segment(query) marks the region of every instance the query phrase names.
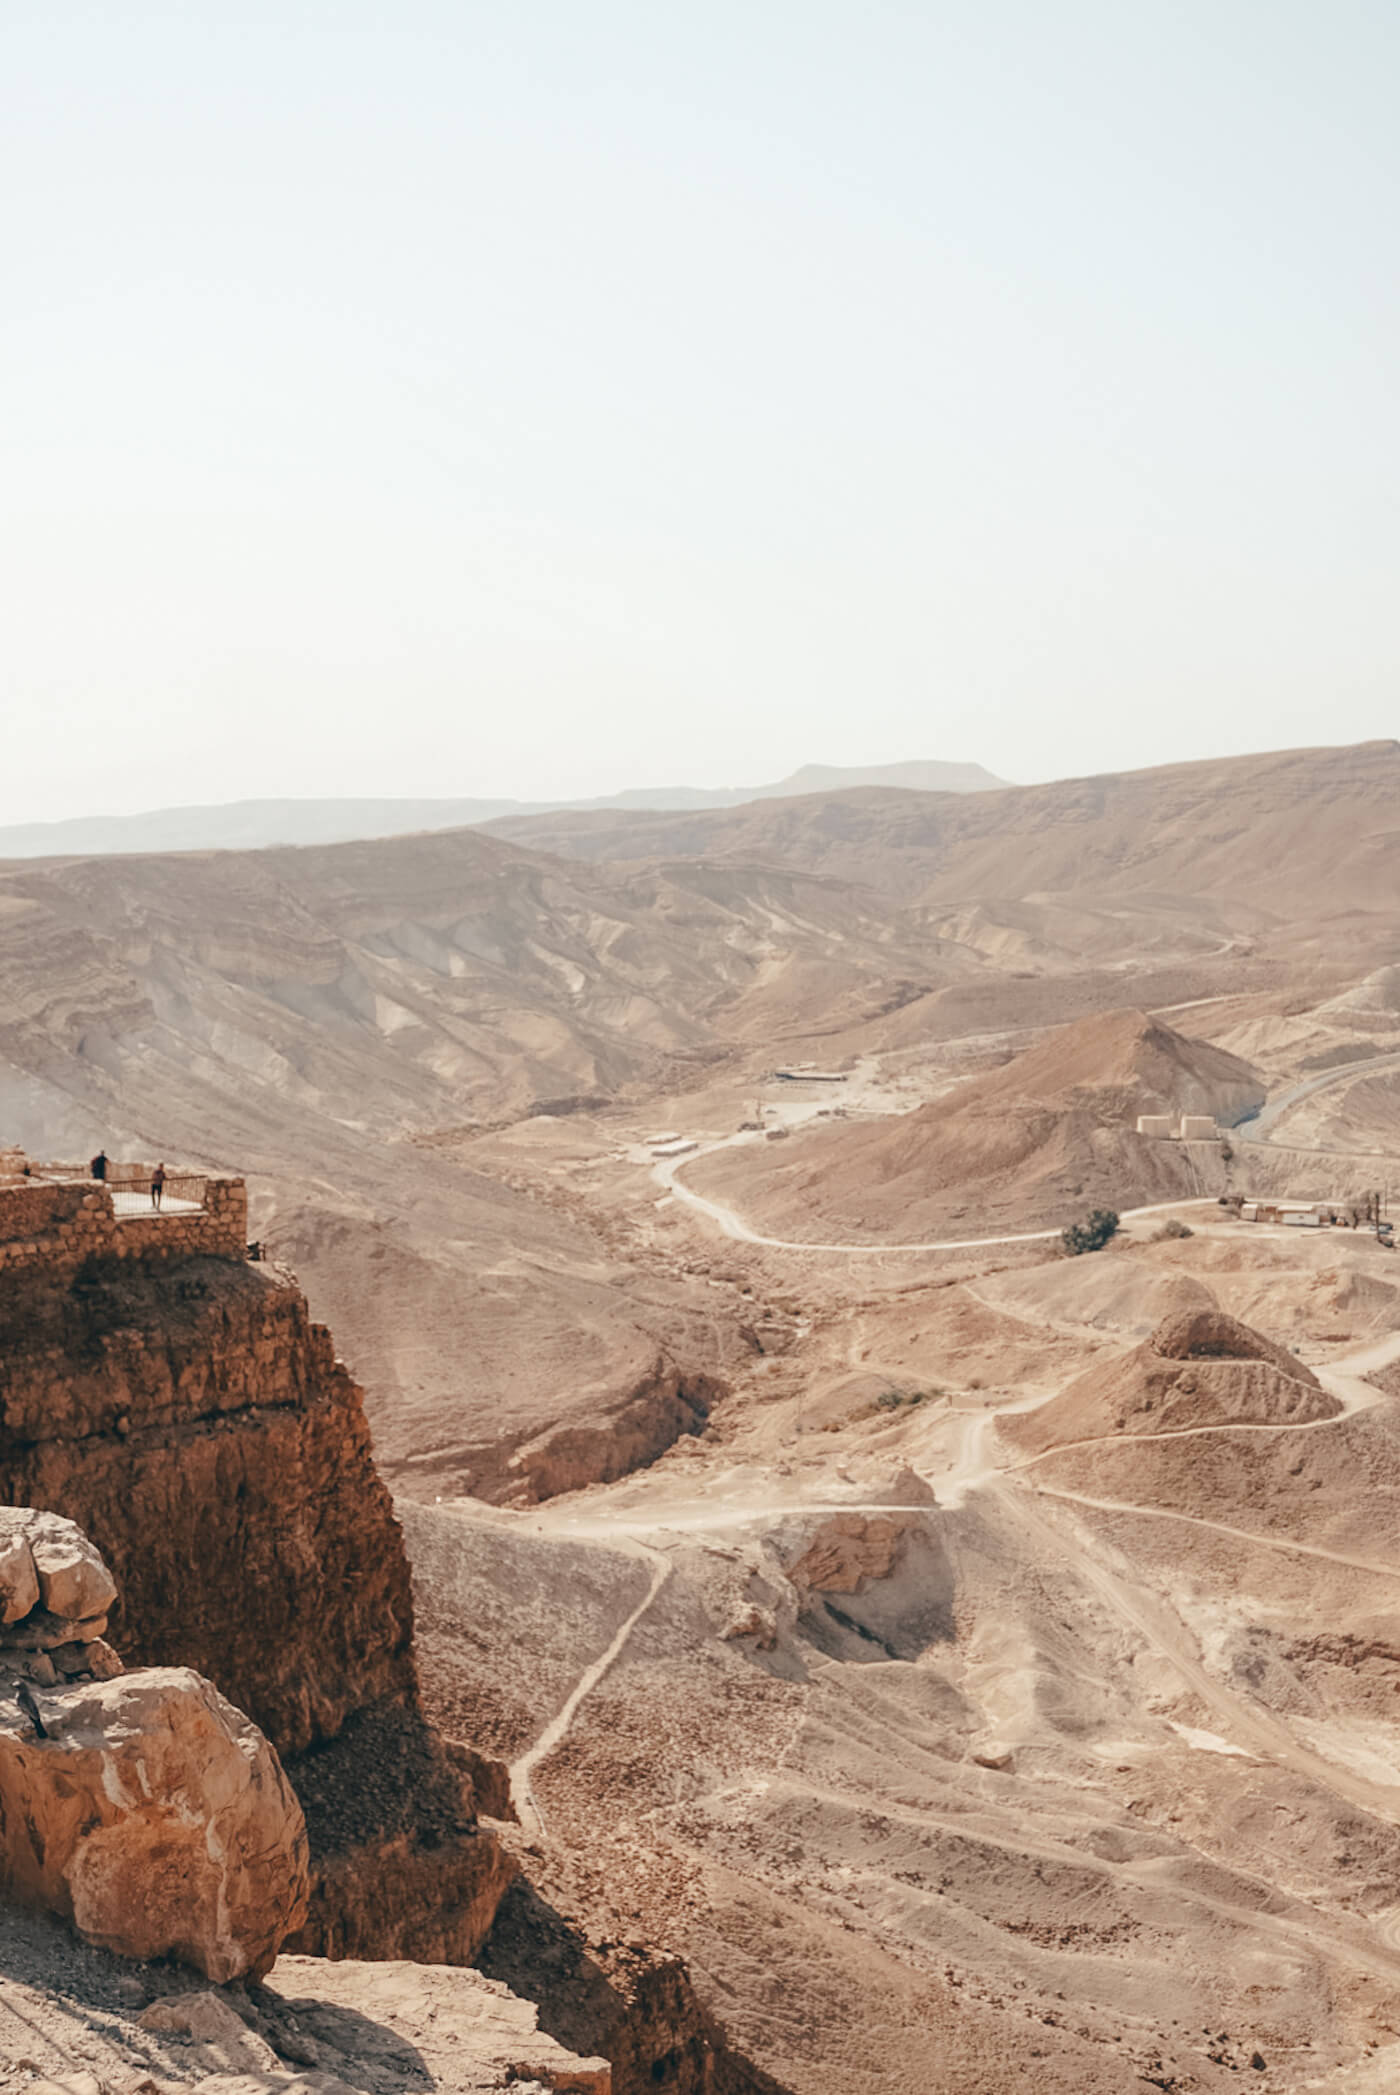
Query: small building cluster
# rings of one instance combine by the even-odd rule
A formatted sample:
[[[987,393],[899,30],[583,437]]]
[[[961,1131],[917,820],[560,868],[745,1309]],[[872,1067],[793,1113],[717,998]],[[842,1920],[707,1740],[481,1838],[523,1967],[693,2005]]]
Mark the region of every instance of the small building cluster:
[[[1154,1138],[1188,1141],[1219,1139],[1221,1132],[1211,1114],[1139,1114],[1136,1124],[1136,1132],[1140,1135]]]
[[[660,1160],[674,1159],[694,1152],[698,1147],[698,1141],[674,1131],[665,1131],[645,1137],[646,1143],[653,1157]]]
[[[1345,1203],[1244,1200],[1237,1205],[1237,1213],[1242,1221],[1315,1229],[1338,1227],[1373,1230],[1379,1237],[1388,1238],[1393,1234],[1393,1223],[1380,1217],[1378,1207]]]

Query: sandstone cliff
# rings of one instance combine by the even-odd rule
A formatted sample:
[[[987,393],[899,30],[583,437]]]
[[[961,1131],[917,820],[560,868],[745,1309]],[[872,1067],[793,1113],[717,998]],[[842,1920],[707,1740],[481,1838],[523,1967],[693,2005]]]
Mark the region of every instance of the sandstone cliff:
[[[0,1187],[0,1502],[48,1508],[77,1522],[107,1557],[121,1590],[107,1634],[129,1664],[194,1667],[256,1721],[280,1752],[304,1812],[311,1855],[309,1916],[287,1947],[315,1957],[473,1962],[491,1937],[490,1955],[540,2007],[541,2027],[575,2049],[607,2056],[614,2095],[668,2085],[679,2095],[767,2095],[773,2085],[739,2061],[696,1998],[683,1964],[639,1949],[618,1961],[522,1879],[516,1858],[476,1814],[510,1815],[508,1783],[500,1765],[437,1733],[422,1715],[415,1664],[413,1602],[401,1528],[374,1465],[360,1392],[288,1278],[244,1262],[241,1187],[210,1200],[205,1216],[115,1219],[109,1198],[86,1187]],[[660,1376],[646,1394],[690,1431],[709,1397]],[[578,1450],[550,1445],[522,1473],[537,1492]]]
[[[199,1252],[194,1217],[113,1222],[105,1195],[48,1187],[5,1192],[0,1237],[10,1248],[0,1271],[0,1502],[51,1509],[78,1523],[111,1565],[121,1592],[108,1635],[128,1664],[193,1667],[250,1716],[277,1748],[304,1803],[312,1849],[312,1904],[297,1945],[307,1951],[469,1959],[483,1938],[514,1865],[476,1822],[471,1778],[418,1713],[411,1590],[400,1529],[374,1466],[360,1392],[294,1285],[243,1260],[239,1228],[218,1256]]]
[[[7,1501],[61,1510],[93,1538],[115,1572],[122,1597],[112,1637],[123,1657],[150,1664],[185,1663],[213,1678],[288,1757],[338,1733],[353,1710],[413,1693],[411,1594],[389,1498],[374,1469],[359,1393],[296,1289],[275,1284],[261,1268],[197,1258],[166,1270],[90,1268],[46,1287],[32,1272],[23,1286],[0,1287],[0,1487]]]

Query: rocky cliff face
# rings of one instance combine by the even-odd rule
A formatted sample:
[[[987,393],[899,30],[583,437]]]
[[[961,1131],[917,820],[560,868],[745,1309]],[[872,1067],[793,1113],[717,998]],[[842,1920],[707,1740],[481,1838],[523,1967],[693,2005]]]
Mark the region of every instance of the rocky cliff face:
[[[288,1948],[313,1956],[465,1964],[484,1952],[515,1970],[552,2034],[609,2058],[614,2095],[665,2085],[684,2095],[768,2095],[773,2086],[735,2057],[696,1998],[683,1965],[639,1950],[618,1964],[522,1879],[516,1859],[476,1814],[511,1815],[505,1769],[432,1729],[419,1706],[411,1588],[401,1529],[374,1466],[360,1393],[294,1284],[243,1261],[241,1228],[211,1251],[193,1223],[114,1222],[103,1200],[79,1189],[0,1188],[0,1244],[12,1247],[0,1266],[0,1503],[44,1508],[75,1520],[100,1548],[122,1589],[106,1633],[129,1664],[194,1667],[256,1721],[280,1752],[304,1812],[310,1851],[310,1910]],[[702,1424],[710,1392],[659,1371],[635,1397],[634,1429],[673,1438]],[[512,1481],[532,1496],[548,1491],[589,1450],[544,1443]]]
[[[471,1778],[418,1713],[411,1590],[401,1533],[373,1464],[360,1393],[294,1285],[232,1256],[175,1256],[161,1243],[149,1251],[123,1225],[48,1260],[30,1239],[25,1256],[0,1271],[0,1503],[46,1508],[73,1519],[103,1552],[122,1592],[107,1634],[128,1664],[190,1667],[209,1678],[269,1736],[304,1801],[312,1847],[312,1899],[298,1947],[321,1954],[408,1954],[464,1960],[475,1954],[515,1867],[476,1822]]]
[[[787,2095],[781,2085],[730,2048],[724,2033],[697,1997],[684,1962],[611,1939],[596,1923],[590,1931],[572,1916],[589,1907],[588,1893],[570,1875],[562,1857],[555,1857],[555,1870],[542,1861],[532,1866],[533,1883],[521,1875],[508,1890],[479,1960],[481,1970],[536,2003],[540,2027],[572,2050],[601,2053],[612,2063],[611,2095],[646,2095],[659,2086],[672,2095]]]
[[[248,1265],[199,1257],[162,1270],[94,1265],[48,1284],[35,1271],[0,1289],[0,1491],[7,1502],[58,1509],[91,1536],[114,1571],[122,1597],[111,1640],[129,1662],[193,1665],[251,1715],[286,1759],[337,1735],[355,1710],[413,1696],[412,1603],[405,1557],[388,1495],[375,1472],[359,1392],[297,1290]]]

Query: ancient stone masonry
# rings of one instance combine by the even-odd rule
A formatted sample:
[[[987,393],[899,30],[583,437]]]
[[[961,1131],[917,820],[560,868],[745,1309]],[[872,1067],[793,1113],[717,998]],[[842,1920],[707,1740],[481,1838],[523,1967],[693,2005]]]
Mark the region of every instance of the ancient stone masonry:
[[[202,1255],[240,1259],[245,1255],[247,1234],[247,1196],[242,1179],[204,1179],[202,1207],[198,1212],[163,1211],[118,1218],[109,1188],[84,1181],[52,1183],[41,1180],[0,1183],[0,1275],[24,1268],[56,1272],[76,1268],[89,1259],[150,1262]]]

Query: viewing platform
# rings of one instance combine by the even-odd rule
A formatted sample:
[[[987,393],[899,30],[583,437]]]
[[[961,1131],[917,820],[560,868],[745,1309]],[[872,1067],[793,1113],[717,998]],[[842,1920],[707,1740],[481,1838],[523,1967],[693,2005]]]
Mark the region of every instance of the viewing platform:
[[[0,1277],[29,1266],[76,1266],[91,1258],[176,1258],[200,1255],[244,1259],[247,1253],[247,1198],[243,1179],[168,1172],[158,1208],[151,1195],[154,1165],[110,1162],[105,1180],[94,1180],[86,1166],[33,1162],[16,1150],[0,1150]]]

